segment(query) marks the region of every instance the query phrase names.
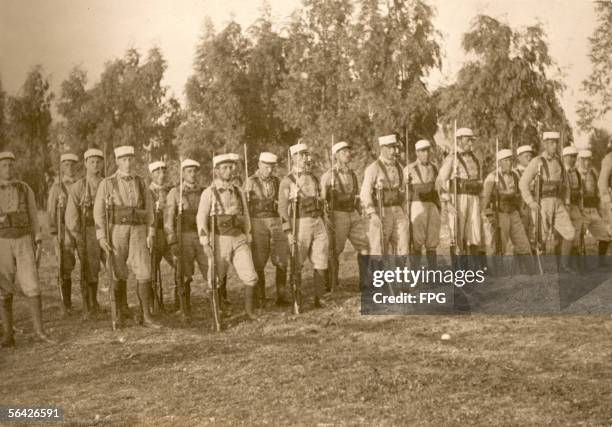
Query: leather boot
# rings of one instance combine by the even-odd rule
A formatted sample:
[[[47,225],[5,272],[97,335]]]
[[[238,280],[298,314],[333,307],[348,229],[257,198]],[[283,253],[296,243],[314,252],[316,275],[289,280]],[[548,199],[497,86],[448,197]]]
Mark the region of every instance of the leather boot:
[[[118,326],[122,327],[126,317],[121,309],[121,290],[119,289],[120,285],[119,286],[119,281],[114,281],[113,286],[113,291],[115,302]],[[112,306],[111,309],[112,312]]]
[[[0,343],[0,347],[14,347],[15,345],[13,323],[13,316],[12,307],[13,295],[8,295],[4,300],[0,301],[0,313],[4,332],[2,341]]]
[[[572,268],[571,264],[571,253],[573,244],[573,240],[565,240],[565,239],[561,241],[560,254],[559,273],[573,274],[577,272]]]
[[[97,300],[98,282],[90,282],[89,284],[88,282],[89,290],[88,295],[90,303],[90,307],[94,314],[99,312],[100,308]]]
[[[325,292],[327,293],[331,292],[333,282],[337,286],[339,283],[339,262],[338,258],[334,258],[329,260],[329,264],[333,263],[333,268],[328,268],[327,273],[327,277],[325,285]]]
[[[128,302],[127,297],[127,280],[118,280],[116,283],[117,297],[116,301],[118,309],[123,317],[127,318],[131,317],[131,313]]]
[[[180,311],[180,299],[178,287],[179,286],[175,285],[174,290],[174,312],[176,313]]]
[[[436,270],[437,268],[437,252],[434,250],[426,250],[426,255],[428,267],[431,270]]]
[[[314,269],[313,272],[314,297],[314,308],[322,308],[323,306],[321,299],[324,290],[326,286],[327,270]]]
[[[28,305],[30,310],[35,334],[42,341],[51,344],[57,344],[57,342],[48,336],[44,330],[42,318],[42,301],[41,296],[37,296],[33,297],[27,297]]]
[[[64,317],[66,317],[72,314],[71,294],[72,284],[70,277],[64,277],[61,282],[61,290],[63,305],[62,309]]]
[[[258,281],[256,287],[256,291],[257,299],[256,304],[255,302],[256,307],[263,308],[265,307],[266,294],[265,293],[265,271],[257,271]]]
[[[275,276],[276,296],[276,306],[286,306],[289,304],[286,298],[286,288],[287,270],[276,266]]]
[[[152,290],[150,281],[137,281],[137,292],[142,305],[143,326],[149,327],[157,329],[161,328],[161,325],[154,320],[151,314],[151,308],[150,303]]]
[[[608,259],[607,254],[610,244],[610,241],[599,241],[598,244],[598,266],[601,268],[605,268],[609,267]]]
[[[82,281],[82,283],[80,283],[80,287],[82,299],[83,313],[83,319],[87,320],[92,318],[92,314],[91,301],[89,296],[90,290],[88,283],[86,281]]]
[[[246,317],[250,320],[256,320],[257,318],[254,312],[255,287],[256,286],[245,286],[245,309]]]
[[[190,279],[185,281],[184,285],[185,293],[185,313],[187,317],[191,317],[191,304],[190,300],[191,294],[191,284],[192,280]]]
[[[366,286],[366,277],[367,271],[366,260],[364,259],[365,255],[358,254],[357,257],[357,262],[359,273],[359,289],[360,291],[364,291]]]
[[[223,276],[225,277],[220,278],[218,283],[219,285],[218,290],[219,288],[219,295],[221,303],[225,306],[230,305],[230,303],[228,299],[227,290],[227,275]]]

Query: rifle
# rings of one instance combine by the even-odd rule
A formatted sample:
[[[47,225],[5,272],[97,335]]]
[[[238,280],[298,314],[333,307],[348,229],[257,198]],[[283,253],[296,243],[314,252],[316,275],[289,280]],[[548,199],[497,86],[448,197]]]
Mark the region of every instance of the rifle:
[[[542,166],[541,161],[538,166],[536,177],[535,189],[536,195],[536,201],[538,205],[538,208],[535,213],[534,225],[535,241],[535,254],[538,267],[540,275],[543,275],[544,273],[541,261],[542,249],[542,221],[540,209],[541,201],[542,182],[541,178],[542,170]]]
[[[453,230],[450,237],[450,248],[451,262],[454,270],[458,267],[457,260],[458,229],[459,225],[458,213],[458,207],[457,202],[458,198],[457,191],[458,191],[457,184],[457,173],[458,169],[457,164],[457,141],[456,134],[457,126],[454,120],[453,145],[453,157],[454,155],[453,164],[452,183],[453,187],[452,192],[452,203],[455,210],[455,214],[453,218]]]
[[[406,178],[406,192],[407,214],[408,223],[409,243],[409,255],[414,255],[414,244],[413,231],[412,212],[412,208],[410,188],[412,184],[412,176],[409,172]]]
[[[153,219],[153,224],[154,224],[152,236],[152,242],[150,250],[150,256],[151,270],[152,284],[153,310],[156,314],[163,310],[163,291],[161,283],[161,273],[159,267],[159,261],[157,251],[157,224],[158,224],[161,212],[159,199],[157,199],[154,206]]]
[[[62,285],[64,274],[64,264],[65,232],[65,223],[64,219],[65,205],[62,182],[61,163],[61,153],[58,153],[59,157],[58,166],[58,196],[56,208],[56,224],[58,244],[58,261],[59,265],[57,277],[57,284],[63,309],[65,310],[65,297],[63,292]]]
[[[496,169],[495,174],[494,215],[495,225],[494,240],[495,238],[494,246],[495,256],[499,256],[503,255],[503,251],[501,237],[501,227],[499,214],[500,206],[499,181],[499,162],[497,158],[497,154],[499,151],[499,140],[500,139],[496,138]]]
[[[210,239],[210,243],[213,255],[209,262],[209,272],[211,283],[211,287],[212,295],[211,300],[214,325],[213,325],[215,332],[220,332],[222,329],[221,317],[219,307],[219,296],[217,284],[215,255],[216,253],[216,235],[217,221],[216,202],[215,197],[212,197],[211,212]],[[214,166],[213,169],[213,180],[211,185],[214,185]]]
[[[290,285],[292,293],[293,305],[293,310],[294,314],[300,314],[301,310],[300,303],[301,297],[298,282],[297,260],[299,248],[298,243],[298,220],[299,198],[299,191],[296,189],[294,197],[291,200],[291,225],[292,242],[290,250]],[[291,174],[291,157],[288,150],[288,174]]]
[[[183,318],[187,317],[186,297],[184,283],[183,258],[182,220],[183,216],[183,170],[180,158],[179,160],[179,196],[178,209],[176,223],[177,249],[177,256],[175,256],[175,284],[178,289],[180,308],[181,314]]]
[[[111,249],[107,255],[107,278],[109,285],[109,290],[111,313],[111,323],[113,332],[118,329],[118,313],[115,295],[115,286],[112,247],[113,249],[112,237],[113,204],[112,192],[107,192],[107,196],[105,202],[105,232],[107,241]]]
[[[329,202],[327,206],[327,217],[329,242],[328,243],[328,251],[330,279],[330,284],[331,292],[333,292],[337,286],[338,270],[339,267],[337,258],[335,241],[336,239],[334,225],[332,221],[332,218],[335,205],[335,173],[334,169],[335,165],[333,152],[330,150],[330,161],[331,165],[330,174],[330,187]],[[332,149],[333,151],[334,137],[332,134]]]
[[[81,243],[77,242],[77,247],[81,247],[79,255],[81,267],[80,278],[80,284],[84,308],[88,314],[94,308],[91,303],[90,292],[87,281],[90,276],[87,242],[87,216],[88,212],[91,207],[91,199],[89,193],[87,178],[85,176],[84,181],[84,197],[83,197],[80,209],[80,219],[79,223],[80,227]]]

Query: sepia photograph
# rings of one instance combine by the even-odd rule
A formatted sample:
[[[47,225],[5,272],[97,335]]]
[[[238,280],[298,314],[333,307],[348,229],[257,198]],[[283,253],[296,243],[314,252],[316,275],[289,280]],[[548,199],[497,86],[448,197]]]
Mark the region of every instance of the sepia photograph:
[[[532,426],[612,426],[612,0],[0,0],[0,425],[137,426]]]

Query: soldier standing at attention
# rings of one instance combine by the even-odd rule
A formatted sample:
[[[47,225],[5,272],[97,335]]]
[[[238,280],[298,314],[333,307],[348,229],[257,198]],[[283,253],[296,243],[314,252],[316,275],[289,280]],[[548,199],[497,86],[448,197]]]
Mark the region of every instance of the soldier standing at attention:
[[[472,149],[472,145],[475,138],[471,128],[461,128],[456,131],[457,145],[456,159],[458,164],[454,165],[455,153],[450,153],[444,160],[437,179],[437,185],[441,192],[441,200],[446,203],[450,233],[455,236],[459,255],[479,256],[479,250],[484,241],[481,217],[481,209],[480,198],[483,180],[480,163]],[[455,184],[457,189],[457,200],[452,200]],[[457,223],[458,229],[453,229]],[[456,222],[454,217],[458,217]]]
[[[203,189],[197,182],[197,175],[200,169],[200,163],[191,159],[184,159],[181,164],[183,181],[182,198],[182,221],[181,226],[182,248],[178,247],[177,229],[178,213],[180,201],[180,184],[171,189],[167,197],[167,207],[164,219],[164,225],[167,241],[174,255],[175,262],[182,262],[183,272],[185,276],[184,286],[185,292],[186,314],[190,316],[190,308],[191,284],[194,273],[194,261],[198,264],[202,276],[206,281],[208,269],[207,258],[198,236],[196,220],[196,216]]]
[[[256,319],[254,311],[254,292],[258,279],[254,266],[250,247],[251,235],[249,215],[244,195],[240,188],[231,182],[236,165],[235,154],[224,154],[213,157],[214,179],[210,186],[202,192],[196,216],[196,220],[200,241],[208,258],[209,265],[214,262],[218,278],[226,277],[230,263],[234,266],[236,273],[245,286],[245,309],[248,319]],[[211,215],[215,215],[217,227],[215,231],[215,250],[214,255],[211,243]],[[209,284],[215,279],[209,276]]]
[[[536,212],[540,212],[542,232],[545,242],[548,240],[546,236],[555,232],[559,234],[562,240],[554,251],[561,254],[560,272],[571,273],[575,271],[569,266],[571,250],[576,233],[570,218],[566,198],[569,199],[569,188],[565,169],[557,153],[557,147],[560,137],[559,132],[543,132],[544,152],[532,159],[520,179],[519,184],[523,200],[530,207],[535,222]],[[541,170],[541,199],[539,205],[532,191],[532,183],[535,179]]]
[[[520,208],[519,212],[528,238],[530,243],[532,254],[535,254],[535,233],[532,214],[530,209],[521,198]],[[529,145],[522,145],[517,148],[517,163],[513,170],[517,173],[520,180],[527,166],[533,157],[533,148]],[[533,191],[532,187],[531,191]]]
[[[287,240],[282,228],[281,219],[278,212],[278,199],[280,183],[279,178],[273,174],[277,163],[277,156],[268,152],[262,152],[259,157],[258,170],[248,178],[245,184],[245,190],[248,195],[250,217],[253,237],[252,248],[254,265],[258,276],[259,302],[262,308],[265,303],[265,269],[266,263],[270,258],[275,267],[276,306],[284,306],[288,304],[285,294],[287,275],[287,262],[289,251]]]
[[[34,193],[26,183],[15,179],[15,156],[10,152],[0,152],[0,301],[1,305],[0,310],[4,332],[0,347],[11,347],[15,346],[13,323],[13,314],[12,307],[14,294],[19,293],[26,296],[32,319],[35,333],[40,340],[50,343],[57,343],[44,332],[42,317],[42,305],[41,294],[36,262],[35,247],[41,243],[41,239]]]
[[[65,153],[60,156],[60,171],[58,171],[58,179],[50,188],[47,206],[47,210],[49,218],[49,226],[50,234],[56,237],[56,252],[59,260],[59,254],[60,246],[58,235],[58,221],[65,224],[65,213],[68,196],[68,187],[75,183],[76,165],[78,161],[78,156],[71,153]],[[63,261],[61,283],[60,290],[63,303],[63,310],[64,316],[70,315],[72,310],[71,297],[71,292],[72,286],[71,275],[75,265],[75,243],[66,226],[62,257]]]
[[[408,235],[411,248],[410,255],[419,262],[424,247],[425,249],[429,269],[435,269],[437,265],[437,248],[439,244],[440,224],[440,202],[438,193],[435,187],[435,183],[438,172],[437,168],[430,160],[431,143],[427,140],[420,140],[415,145],[417,160],[407,165],[404,170],[404,180],[407,186],[407,202],[409,206],[407,207],[412,235]]]
[[[290,233],[288,237],[290,245],[297,239],[298,253],[295,261],[297,273],[295,279],[299,288],[301,281],[301,272],[305,260],[307,256],[313,266],[314,308],[322,308],[322,294],[327,287],[328,249],[328,237],[326,228],[323,218],[323,203],[320,197],[321,192],[319,182],[312,172],[312,161],[308,146],[302,142],[290,147],[291,163],[291,169],[288,175],[281,181],[279,193],[279,213],[285,225],[285,231]],[[298,200],[297,217],[297,235],[293,235],[294,230],[290,229],[292,215],[291,206],[293,200]]]
[[[335,269],[328,269],[335,272],[336,277],[328,279],[327,283],[331,284],[333,280],[338,284],[339,256],[343,252],[348,238],[358,254],[357,264],[360,270],[360,278],[364,277],[363,267],[358,256],[368,254],[367,228],[364,220],[360,213],[359,190],[359,184],[355,172],[351,169],[350,164],[352,157],[352,147],[346,142],[338,142],[332,146],[332,154],[334,158],[334,169],[326,171],[321,178],[322,199],[327,202],[329,219],[333,228],[335,240],[334,244],[335,252],[330,258],[335,264]],[[333,210],[330,209],[333,197]]]
[[[99,186],[102,180],[103,158],[103,151],[93,148],[84,152],[85,176],[73,184],[69,189],[65,217],[66,227],[76,242],[82,269],[86,268],[83,276],[87,283],[80,288],[85,291],[83,297],[85,309],[85,316],[88,317],[100,309],[97,300],[98,280],[101,257],[101,250],[97,240],[93,212],[94,200]],[[82,234],[84,229],[86,235]],[[85,224],[81,223],[84,219]]]
[[[163,161],[156,161],[148,164],[151,180],[149,190],[151,193],[152,202],[154,210],[158,212],[157,217],[155,237],[155,257],[154,262],[158,271],[163,257],[169,265],[174,267],[174,263],[166,237],[164,230],[164,213],[166,210],[166,204],[169,187],[167,181],[167,164]],[[177,288],[175,285],[174,290],[174,311],[178,311],[180,307]]]
[[[398,161],[399,155],[399,146],[395,134],[379,137],[380,154],[378,159],[373,162],[366,168],[360,194],[361,202],[369,219],[367,233],[370,251],[370,255],[408,255],[409,251],[408,221],[404,209],[404,187],[402,167]],[[395,247],[395,253],[390,253],[390,246]]]
[[[143,179],[134,173],[136,164],[133,146],[120,146],[114,150],[117,167],[117,172],[101,181],[94,204],[94,217],[98,241],[113,265],[115,298],[119,311],[119,323],[130,314],[127,298],[128,263],[133,271],[137,282],[137,293],[142,309],[144,326],[160,328],[151,315],[151,268],[149,248],[152,244],[154,229],[151,193],[147,190]],[[106,203],[112,207],[111,236],[106,235]]]

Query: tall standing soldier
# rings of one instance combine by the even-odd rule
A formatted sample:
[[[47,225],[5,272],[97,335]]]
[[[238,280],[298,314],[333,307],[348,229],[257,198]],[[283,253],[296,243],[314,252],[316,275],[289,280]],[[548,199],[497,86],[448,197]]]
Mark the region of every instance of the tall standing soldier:
[[[572,246],[576,233],[571,221],[567,204],[569,193],[566,174],[561,160],[558,155],[557,145],[560,138],[559,132],[543,132],[544,151],[530,161],[519,182],[522,198],[531,209],[535,225],[535,219],[539,209],[541,221],[542,235],[547,236],[558,233],[562,240],[557,246],[556,252],[561,254],[560,272],[571,273],[575,271],[569,265]],[[532,191],[532,183],[536,177],[540,168],[542,172],[541,181],[541,200],[539,205]],[[535,242],[540,245],[543,242]],[[545,236],[545,241],[549,240]]]
[[[86,280],[86,284],[80,285],[83,291],[83,303],[86,310],[85,314],[86,318],[99,310],[97,295],[101,255],[101,250],[97,240],[93,212],[93,207],[96,194],[102,180],[103,158],[103,151],[93,148],[84,152],[85,176],[69,187],[65,218],[66,228],[74,238],[84,274],[80,276]],[[85,229],[85,235],[82,234]]]
[[[481,217],[481,208],[480,197],[483,185],[483,180],[480,163],[472,149],[472,145],[475,138],[471,128],[461,128],[456,131],[457,147],[456,159],[458,164],[454,164],[455,155],[451,152],[444,160],[437,179],[437,185],[441,192],[440,196],[442,201],[446,203],[450,233],[455,236],[458,250],[456,255],[466,255],[479,256],[480,247],[484,244],[483,229]],[[450,200],[456,184],[457,190],[457,200]],[[454,229],[456,223],[459,230]],[[454,216],[458,217],[456,222]]]
[[[265,300],[265,267],[269,258],[275,267],[276,306],[284,306],[288,304],[286,298],[287,262],[289,250],[287,239],[283,232],[281,220],[278,211],[278,200],[280,184],[279,178],[273,174],[278,160],[275,154],[267,152],[261,152],[259,158],[258,170],[246,180],[245,187],[248,197],[253,239],[252,245],[253,259],[258,278],[258,283],[260,306],[263,307]]]
[[[288,238],[291,245],[296,238],[298,250],[297,258],[293,259],[297,270],[293,277],[299,290],[301,282],[301,272],[304,261],[308,257],[313,267],[314,303],[315,308],[323,307],[321,301],[323,292],[327,287],[328,252],[329,248],[327,232],[323,218],[323,203],[320,197],[321,191],[319,182],[312,172],[312,162],[309,147],[304,143],[299,143],[290,147],[291,163],[291,169],[286,177],[281,181],[279,193],[279,214],[283,220],[284,231],[288,233]],[[292,234],[290,227],[292,215],[291,208],[291,201],[297,198],[299,200],[297,212],[297,236]]]
[[[483,222],[487,223],[489,230],[497,230],[500,236],[496,236],[495,232],[485,233],[489,238],[486,244],[489,254],[501,256],[505,254],[508,242],[511,241],[514,249],[514,255],[518,256],[519,269],[526,274],[531,270],[528,261],[531,250],[528,238],[520,215],[521,197],[519,186],[519,176],[512,168],[513,152],[509,149],[502,149],[497,154],[498,167],[485,178],[482,195],[481,206],[487,207],[493,199],[497,202],[493,204],[493,209],[497,210],[491,219],[483,217]],[[496,245],[501,246],[496,249]]]
[[[56,237],[56,251],[59,260],[59,254],[60,246],[58,234],[58,221],[65,223],[65,213],[68,196],[68,187],[75,183],[76,165],[79,159],[77,155],[72,153],[65,153],[60,155],[60,171],[58,171],[58,178],[50,189],[48,198],[47,209],[49,220],[49,226],[50,234]],[[62,309],[65,316],[69,315],[72,310],[71,296],[72,284],[71,275],[75,265],[75,241],[66,226],[62,256],[63,262],[60,289],[63,305]],[[58,206],[62,208],[58,211]]]
[[[528,238],[530,243],[532,254],[535,253],[535,235],[533,219],[530,207],[521,199],[520,208],[519,212]],[[518,147],[516,152],[517,158],[517,163],[514,168],[514,171],[518,174],[519,180],[522,176],[526,168],[533,157],[533,148],[529,145],[523,145]],[[531,191],[534,192],[533,183],[532,185]]]
[[[439,195],[435,186],[438,173],[436,166],[431,162],[430,155],[431,145],[428,140],[420,140],[415,145],[417,160],[407,165],[404,170],[404,180],[408,186],[407,195],[408,211],[412,234],[409,238],[411,248],[410,255],[420,261],[424,247],[429,268],[433,269],[437,268],[437,248],[439,244],[439,238],[441,222],[440,217],[440,202]]]
[[[370,255],[390,255],[389,250],[391,246],[395,248],[395,255],[409,255],[409,243],[408,222],[404,209],[404,186],[402,166],[399,162],[399,145],[395,135],[388,135],[377,138],[380,148],[379,158],[373,162],[366,168],[360,194],[360,199],[369,220],[367,235],[369,243]],[[382,212],[378,208],[382,204]]]
[[[152,200],[153,208],[158,210],[157,221],[154,225],[156,229],[154,247],[154,264],[159,271],[162,258],[171,266],[175,266],[166,237],[164,229],[164,215],[166,211],[166,205],[168,193],[170,189],[167,180],[167,164],[163,161],[155,161],[148,165],[151,181],[149,188]],[[174,291],[174,311],[178,311],[180,307],[179,304],[178,291],[175,284]]]
[[[600,205],[600,199],[597,185],[599,177],[596,171],[592,166],[592,152],[589,150],[580,150],[578,153],[578,165],[577,170],[580,175],[582,183],[582,214],[580,219],[580,223],[575,225],[577,230],[588,230],[593,237],[598,241],[598,263],[600,267],[607,267],[605,257],[608,251],[610,244],[610,236],[606,222],[603,219],[599,211]]]
[[[197,178],[200,168],[200,163],[192,159],[185,159],[181,163],[183,181],[181,237],[182,247],[178,248],[177,226],[180,197],[180,183],[171,189],[167,197],[167,206],[164,221],[164,225],[167,241],[174,255],[175,262],[181,262],[185,279],[183,284],[185,293],[185,314],[189,316],[191,311],[190,297],[191,293],[191,284],[194,273],[194,261],[198,264],[202,276],[206,281],[208,269],[208,261],[204,249],[200,243],[197,228],[196,217],[203,189],[197,182]],[[178,298],[178,292],[175,287],[175,302]]]
[[[147,191],[144,180],[135,173],[136,160],[133,146],[121,146],[114,149],[117,171],[109,177],[105,178],[99,186],[94,205],[94,219],[96,226],[96,233],[100,246],[104,251],[112,264],[114,275],[114,296],[119,309],[119,323],[130,314],[127,298],[128,263],[133,270],[137,283],[137,293],[142,309],[144,326],[156,328],[162,327],[151,316],[151,269],[149,248],[152,244],[154,229],[151,193]],[[112,220],[110,237],[105,234],[106,226],[105,205],[109,197],[112,204]]]
[[[12,307],[14,294],[19,293],[26,296],[35,332],[38,338],[49,343],[56,343],[44,332],[42,317],[42,304],[40,286],[36,260],[36,246],[41,245],[41,238],[34,193],[26,183],[15,179],[15,156],[10,152],[0,152],[0,298],[1,306],[0,312],[4,332],[0,347],[11,347],[15,345]]]
[[[331,284],[333,279],[338,284],[339,256],[343,252],[348,238],[358,255],[357,263],[360,271],[360,279],[364,277],[362,262],[359,261],[359,257],[368,254],[367,228],[360,211],[359,184],[357,176],[350,166],[352,158],[352,147],[346,142],[342,141],[332,145],[332,154],[334,158],[334,168],[325,172],[321,178],[321,197],[328,204],[329,219],[334,230],[335,243],[334,241],[335,254],[331,254],[330,261],[335,263],[335,268],[328,268],[329,273],[334,272],[335,278],[329,277],[327,283]],[[329,209],[331,205],[333,195],[333,210]]]
[[[209,264],[214,262],[218,278],[226,277],[230,263],[234,266],[236,273],[245,286],[245,309],[248,319],[255,319],[254,306],[254,294],[258,279],[253,262],[250,246],[251,236],[249,215],[244,194],[237,185],[232,184],[231,180],[236,167],[236,156],[231,154],[216,155],[213,159],[214,179],[210,186],[202,192],[196,216],[197,227],[200,241],[207,256]],[[215,253],[213,254],[210,238],[211,234],[211,215],[215,215],[217,227],[215,231]],[[214,278],[208,276],[208,280],[211,284]]]

